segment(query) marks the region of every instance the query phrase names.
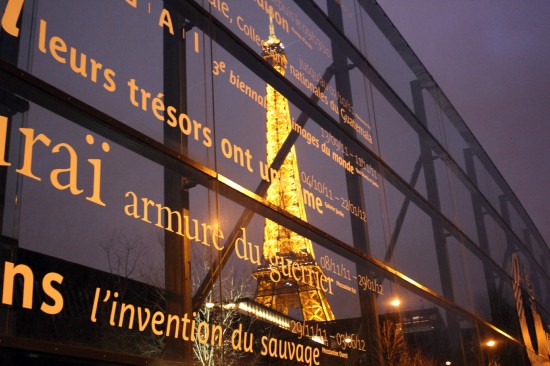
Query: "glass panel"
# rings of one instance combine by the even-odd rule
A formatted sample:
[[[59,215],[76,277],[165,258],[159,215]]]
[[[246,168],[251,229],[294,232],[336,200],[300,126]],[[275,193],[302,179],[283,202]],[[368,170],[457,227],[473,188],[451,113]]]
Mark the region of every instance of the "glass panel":
[[[424,110],[426,118],[426,127],[442,146],[446,147],[446,142],[444,137],[442,119],[443,112],[439,105],[439,100],[435,98],[433,93],[424,88],[422,90],[422,98],[424,106]]]
[[[418,135],[383,97],[377,92],[373,90],[374,104],[376,107],[376,127],[379,145],[380,154],[384,161],[394,169],[399,175],[405,179],[409,179],[413,174],[414,168],[417,161],[420,157],[419,139]]]
[[[441,295],[443,292],[439,272],[438,261],[435,247],[442,244],[434,242],[434,229],[431,225],[436,225],[437,230],[442,230],[439,223],[432,223],[431,218],[406,198],[386,185],[388,208],[390,219],[390,227],[392,231],[392,240],[388,247],[385,260],[390,262],[401,272]],[[402,223],[397,220],[400,211],[406,208],[406,215]]]
[[[184,40],[179,32],[183,21],[167,10],[163,10],[162,3],[141,4],[136,8],[129,2],[86,4],[56,0],[56,4],[35,0],[35,6],[25,6],[26,20],[32,21],[22,32],[22,45],[28,44],[27,48],[21,47],[20,67],[72,96],[81,100],[119,120],[133,128],[160,142],[165,141],[164,130],[169,127],[188,136],[188,155],[207,166],[212,135],[212,124],[207,103],[210,69],[210,60],[207,47],[203,48],[209,39],[195,27]],[[188,62],[177,64],[172,61],[183,55]]]
[[[122,1],[115,4],[79,4],[58,0],[1,0],[0,49],[0,204],[2,208],[0,248],[0,364],[184,364],[427,365],[544,364],[549,357],[548,249],[486,156],[481,152],[435,84],[420,90],[414,72],[424,73],[423,65],[406,66],[416,60],[375,3],[354,0],[302,2],[280,0],[244,2],[212,1]],[[384,81],[362,61],[356,50],[367,56]],[[451,161],[435,140],[450,152]],[[469,184],[479,185],[480,195]]]
[[[440,305],[428,298],[424,298],[403,287],[392,284],[392,296],[389,301],[382,305],[379,317],[380,326],[380,345],[383,358],[387,364],[412,365],[417,364],[440,365],[449,362],[454,365],[462,364],[459,360],[463,359],[470,348],[466,346],[468,341],[467,330],[462,329],[464,322],[457,313]],[[468,359],[470,365],[473,358]]]
[[[449,171],[448,178],[450,182],[450,190],[449,194],[453,200],[454,222],[472,241],[478,243],[477,238],[478,232],[477,232],[475,215],[473,214],[474,210],[472,203],[472,195],[468,188],[464,184],[456,175]]]

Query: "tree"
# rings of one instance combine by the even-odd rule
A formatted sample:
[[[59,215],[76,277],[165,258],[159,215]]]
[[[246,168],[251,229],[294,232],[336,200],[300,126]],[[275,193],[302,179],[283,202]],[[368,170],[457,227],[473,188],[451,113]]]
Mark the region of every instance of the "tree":
[[[207,295],[205,303],[194,315],[195,326],[194,333],[197,335],[193,344],[193,353],[196,360],[200,365],[211,366],[222,364],[227,365],[235,365],[245,357],[250,357],[246,353],[233,350],[231,342],[231,335],[236,327],[246,319],[239,311],[238,304],[239,300],[250,297],[251,277],[244,274],[236,273],[234,267],[229,267],[219,279],[219,286],[214,286]],[[119,290],[122,295],[129,279],[137,279],[148,284],[151,289],[146,299],[141,299],[151,310],[165,312],[164,305],[166,298],[166,294],[163,283],[165,269],[163,264],[156,262],[148,255],[152,248],[147,247],[139,238],[129,239],[123,234],[115,233],[109,240],[101,245],[102,249],[106,253],[109,270],[120,282]],[[115,334],[111,336],[125,338],[118,339],[116,343],[132,343],[134,352],[136,347],[142,355],[149,357],[159,357],[163,354],[165,346],[164,336],[138,334],[140,338],[137,343],[135,331],[127,334]],[[199,340],[204,333],[197,334],[201,330],[197,327],[201,322],[220,326],[222,330],[221,348],[217,339],[214,345],[209,343],[201,344]],[[193,287],[197,287],[202,281],[201,275],[209,271],[209,260],[205,258],[198,258],[198,254],[194,252],[193,263]],[[158,244],[164,251],[164,240],[158,239]],[[251,325],[251,319],[247,317],[247,328]],[[202,328],[202,332],[206,332],[206,328]]]
[[[398,366],[402,365],[413,366],[436,366],[435,362],[424,355],[420,349],[412,350],[407,347],[400,323],[388,319],[383,322],[380,327],[380,346],[384,361],[386,366]]]
[[[390,320],[385,320],[380,327],[380,344],[382,353],[385,363],[389,366],[398,365],[402,357],[405,350],[405,343],[403,334],[396,323]]]
[[[231,336],[234,329],[245,320],[243,315],[239,312],[238,305],[239,300],[249,297],[250,277],[236,275],[234,267],[230,267],[226,273],[218,279],[220,282],[219,291],[215,293],[212,289],[208,294],[204,305],[197,313],[195,320],[197,324],[201,321],[222,326],[222,335],[221,348],[216,341],[215,346],[208,343],[202,344],[196,339],[193,348],[194,355],[198,362],[203,366],[226,365],[237,365],[243,358],[248,356],[244,352],[234,351],[231,342]],[[203,279],[197,277],[193,279],[194,285],[199,283]],[[205,270],[209,264],[204,261]],[[250,319],[246,318],[248,322],[247,326],[250,326]]]

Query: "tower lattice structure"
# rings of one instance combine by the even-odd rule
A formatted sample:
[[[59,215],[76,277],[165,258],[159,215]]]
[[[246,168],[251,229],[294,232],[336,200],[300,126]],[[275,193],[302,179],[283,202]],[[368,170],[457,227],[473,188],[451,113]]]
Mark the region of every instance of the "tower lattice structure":
[[[321,267],[316,263],[311,241],[266,218],[264,230],[263,262],[254,275],[258,282],[256,297],[257,302],[285,314],[289,313],[289,308],[300,309],[305,321],[327,321],[335,319],[323,288],[327,281]],[[266,200],[303,220],[307,221],[301,189],[300,178],[295,147],[293,145],[280,168],[277,176],[272,180],[266,195]],[[266,88],[266,136],[267,166],[270,166],[292,129],[288,100],[268,84]],[[286,52],[282,43],[275,35],[272,18],[270,24],[270,36],[263,44],[262,56],[280,73],[284,75],[287,64]]]

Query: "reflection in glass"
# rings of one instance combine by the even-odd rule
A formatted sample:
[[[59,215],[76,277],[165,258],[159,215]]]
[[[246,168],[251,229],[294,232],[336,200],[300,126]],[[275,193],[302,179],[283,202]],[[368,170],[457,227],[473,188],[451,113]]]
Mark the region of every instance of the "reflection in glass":
[[[311,241],[270,220],[266,220],[263,251],[263,264],[255,273],[258,283],[256,299],[259,303],[272,308],[284,314],[289,314],[289,308],[300,308],[304,320],[322,321],[333,320],[334,316],[325,294],[331,287],[331,283],[315,260]],[[267,178],[271,183],[266,195],[267,201],[306,221],[305,207],[302,196],[295,146],[292,146],[278,171],[271,169]],[[281,149],[291,130],[291,122],[288,100],[268,84],[266,90],[266,133],[267,165],[271,165]],[[274,33],[273,21],[270,17],[270,35],[268,40],[264,42],[262,55],[277,71],[283,74],[287,65],[287,59],[283,44]]]

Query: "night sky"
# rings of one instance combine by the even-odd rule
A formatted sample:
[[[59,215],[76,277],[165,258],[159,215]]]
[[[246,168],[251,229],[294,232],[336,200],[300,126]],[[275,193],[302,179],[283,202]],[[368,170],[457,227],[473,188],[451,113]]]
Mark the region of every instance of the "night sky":
[[[550,119],[550,1],[536,0],[529,1],[507,0],[492,1],[456,0],[379,0],[379,3],[458,111],[518,197],[547,242],[550,243]]]

